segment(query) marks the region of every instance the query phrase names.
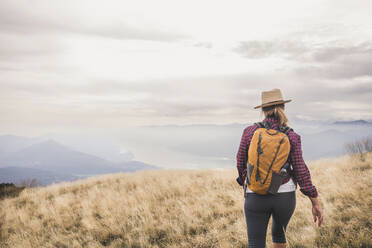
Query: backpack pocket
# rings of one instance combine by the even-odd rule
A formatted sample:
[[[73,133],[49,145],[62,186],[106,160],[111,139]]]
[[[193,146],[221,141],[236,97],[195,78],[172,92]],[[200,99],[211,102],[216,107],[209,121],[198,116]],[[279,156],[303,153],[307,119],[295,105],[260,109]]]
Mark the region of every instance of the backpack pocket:
[[[254,166],[252,166],[252,165],[248,163],[248,167],[247,180],[247,184],[250,185],[251,184],[250,179],[252,173],[254,168]]]
[[[284,173],[277,173],[274,171],[272,171],[272,176],[270,185],[268,189],[268,192],[272,194],[277,194],[277,192],[279,188],[286,176],[286,174]]]

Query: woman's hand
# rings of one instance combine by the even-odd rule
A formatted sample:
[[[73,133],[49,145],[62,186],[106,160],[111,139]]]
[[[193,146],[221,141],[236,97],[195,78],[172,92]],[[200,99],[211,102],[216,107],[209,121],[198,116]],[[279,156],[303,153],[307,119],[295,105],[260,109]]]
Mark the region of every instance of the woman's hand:
[[[314,222],[318,221],[318,227],[320,227],[323,221],[323,211],[321,206],[317,199],[318,198],[314,198],[310,197],[310,199],[312,203],[312,213],[314,221]]]
[[[322,208],[320,205],[321,204],[317,204],[312,206],[312,212],[314,221],[315,223],[318,219],[318,227],[320,227],[323,221],[323,217]]]

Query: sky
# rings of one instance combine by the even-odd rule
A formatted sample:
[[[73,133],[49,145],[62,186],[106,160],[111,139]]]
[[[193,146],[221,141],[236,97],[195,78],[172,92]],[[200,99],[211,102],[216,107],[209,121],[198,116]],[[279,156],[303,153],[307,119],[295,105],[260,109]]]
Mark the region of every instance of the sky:
[[[281,88],[285,99],[292,99],[285,109],[293,120],[343,120],[372,119],[372,30],[371,1],[322,0],[300,1],[161,1],[80,1],[76,0],[60,1],[13,1],[2,0],[0,7],[0,133],[33,136],[63,130],[107,130],[141,126],[245,123],[259,117],[259,111],[252,108],[260,104],[262,90]]]

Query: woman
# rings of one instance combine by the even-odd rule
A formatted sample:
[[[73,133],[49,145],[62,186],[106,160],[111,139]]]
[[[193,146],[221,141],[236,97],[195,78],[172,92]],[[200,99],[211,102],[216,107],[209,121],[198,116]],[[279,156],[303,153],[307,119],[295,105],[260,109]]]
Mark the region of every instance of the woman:
[[[249,247],[256,247],[260,248],[265,247],[267,226],[271,215],[273,216],[272,227],[272,232],[273,248],[279,248],[286,247],[286,240],[285,233],[287,225],[295,209],[296,203],[296,197],[295,193],[298,183],[300,187],[300,191],[309,198],[312,203],[312,211],[314,222],[318,221],[318,226],[320,226],[323,220],[322,209],[317,199],[318,193],[316,188],[312,183],[310,173],[302,157],[301,140],[300,135],[296,134],[291,128],[287,133],[290,145],[288,160],[292,168],[288,168],[288,172],[287,176],[282,182],[276,194],[259,194],[255,193],[248,187],[244,187],[245,191],[245,197],[244,210],[246,219]],[[254,108],[262,108],[265,118],[262,123],[271,128],[277,130],[287,126],[288,120],[284,111],[284,104],[292,100],[283,100],[280,89],[272,89],[274,90],[262,92],[262,104]],[[253,134],[261,126],[257,123],[244,129],[237,155],[237,167],[239,175],[237,180],[243,187],[245,183],[247,172],[248,151]]]

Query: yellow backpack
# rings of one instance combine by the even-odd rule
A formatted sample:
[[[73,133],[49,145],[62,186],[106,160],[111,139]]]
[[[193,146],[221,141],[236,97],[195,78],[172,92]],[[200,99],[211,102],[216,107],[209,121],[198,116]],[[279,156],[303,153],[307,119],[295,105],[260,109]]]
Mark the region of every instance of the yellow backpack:
[[[267,122],[256,123],[260,126],[254,133],[249,146],[248,155],[247,174],[245,186],[247,187],[257,194],[264,195],[269,193],[276,194],[280,185],[281,185],[283,180],[288,174],[285,169],[289,167],[288,159],[290,151],[290,142],[287,134],[291,129],[288,127],[282,127],[278,130],[272,129]]]

